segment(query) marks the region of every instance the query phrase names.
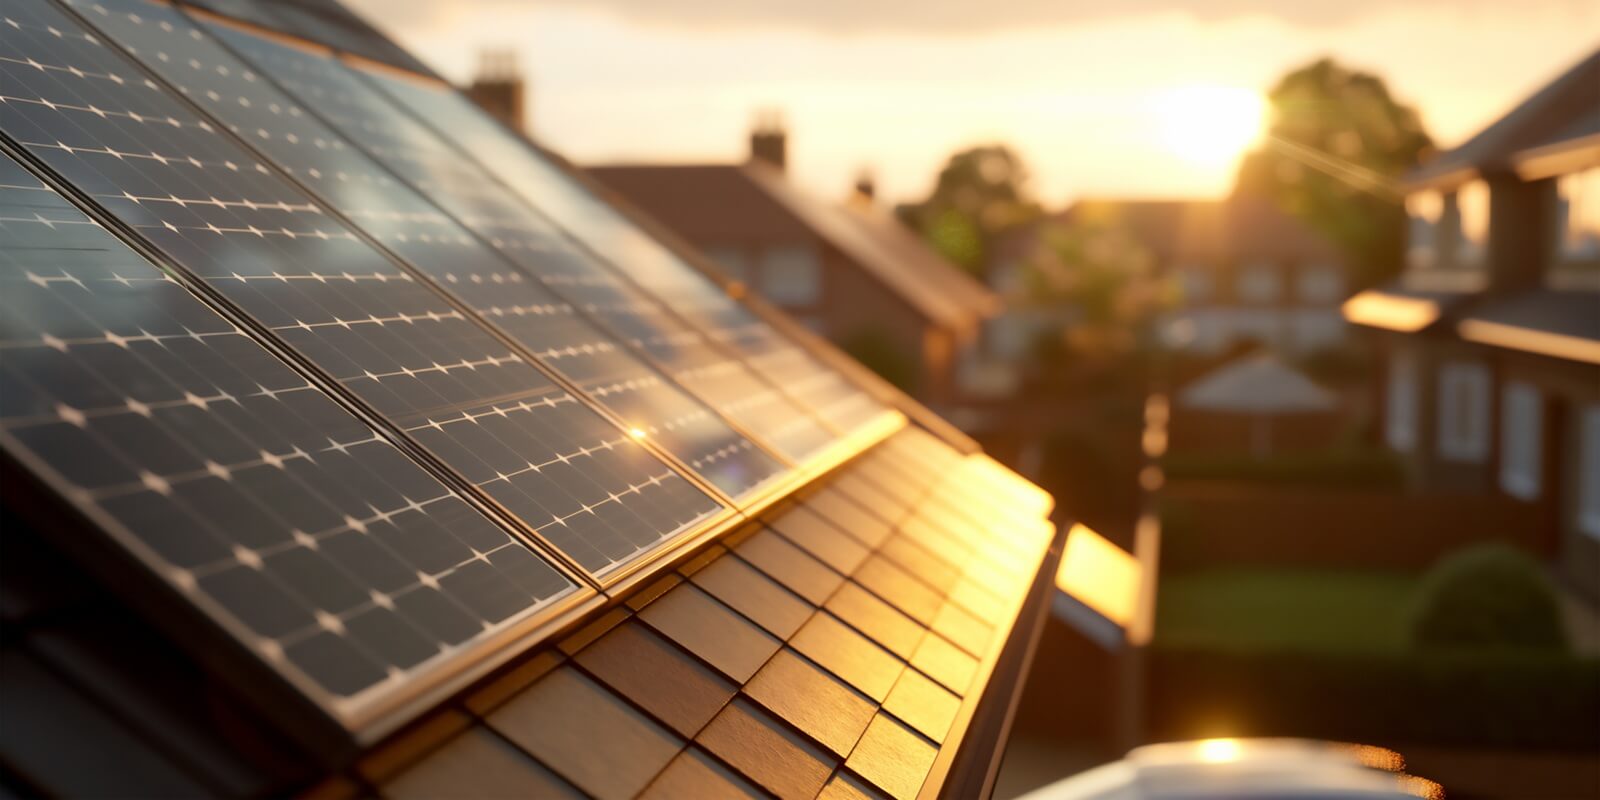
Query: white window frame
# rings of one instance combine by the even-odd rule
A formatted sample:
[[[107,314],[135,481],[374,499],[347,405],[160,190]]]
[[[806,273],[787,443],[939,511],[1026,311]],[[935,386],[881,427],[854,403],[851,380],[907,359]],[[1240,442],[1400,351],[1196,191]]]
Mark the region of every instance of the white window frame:
[[[1313,263],[1303,266],[1298,273],[1296,283],[1296,294],[1301,303],[1309,305],[1337,305],[1346,293],[1344,275],[1336,265],[1325,263]]]
[[[1436,448],[1438,454],[1443,460],[1466,463],[1481,463],[1488,458],[1490,443],[1491,376],[1487,366],[1479,363],[1456,361],[1442,364],[1438,371]]]
[[[1591,404],[1579,409],[1577,421],[1579,429],[1578,443],[1580,450],[1578,455],[1577,498],[1577,527],[1583,533],[1595,539],[1600,539],[1600,404]]]
[[[1385,438],[1388,445],[1397,452],[1409,453],[1416,447],[1417,441],[1421,373],[1416,356],[1407,350],[1394,351],[1389,363],[1385,420]]]
[[[1280,302],[1284,294],[1283,276],[1277,265],[1271,262],[1258,261],[1243,264],[1237,273],[1235,285],[1235,296],[1241,303],[1253,305],[1270,305]]]
[[[1523,500],[1534,501],[1541,495],[1543,446],[1543,399],[1537,388],[1523,381],[1507,381],[1501,391],[1500,459],[1499,482],[1504,493]]]
[[[768,248],[761,252],[759,260],[759,293],[779,306],[811,306],[820,302],[822,291],[822,268],[820,255],[814,247],[802,245],[787,245]]]

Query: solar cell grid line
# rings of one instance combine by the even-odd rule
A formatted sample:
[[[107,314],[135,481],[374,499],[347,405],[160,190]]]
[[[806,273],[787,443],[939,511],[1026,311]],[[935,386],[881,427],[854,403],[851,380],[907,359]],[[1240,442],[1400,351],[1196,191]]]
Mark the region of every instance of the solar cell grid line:
[[[615,270],[666,301],[666,305],[724,345],[746,357],[753,367],[825,418],[850,431],[887,412],[887,407],[790,341],[673,252],[548,161],[548,157],[507,129],[450,87],[397,75],[387,70],[360,70],[363,75],[377,84],[422,121],[450,120],[448,125],[434,127],[470,157],[493,167],[494,173]]]
[[[111,533],[122,547],[333,717],[349,722],[395,694],[402,685],[479,652],[488,641],[574,593],[580,585],[520,542],[340,404],[12,159],[0,153],[0,447]]]
[[[714,404],[717,409],[798,461],[830,442],[829,433],[805,411],[751,373],[749,368],[719,352],[697,331],[685,325],[655,300],[597,265],[590,253],[576,248],[565,235],[529,212],[524,199],[503,189],[451,145],[378,94],[336,62],[234,31],[224,22],[211,27],[294,93],[317,98],[313,108],[401,174],[406,176],[436,200],[461,200],[452,211],[530,274],[671,371],[676,379]],[[351,99],[359,102],[342,113],[332,107]],[[378,144],[368,134],[387,134],[391,137]],[[339,84],[340,90],[329,91],[328,82]]]
[[[403,270],[329,215],[308,195],[260,162],[61,10],[38,0],[7,5],[0,28],[0,128],[115,219],[196,278],[198,287],[237,307],[266,334],[284,343],[310,367],[327,374],[399,434],[415,442],[555,549],[596,575],[614,570],[725,511],[725,507],[507,347],[477,320]]]
[[[172,7],[151,8],[139,0],[103,0],[94,4],[108,13],[89,13],[88,21],[296,179],[382,245],[498,327],[528,358],[543,361],[616,415],[623,426],[658,444],[732,498],[747,495],[781,475],[784,467],[591,323],[571,306],[525,276],[473,232],[466,229],[318,119],[318,110],[296,102],[220,45]],[[378,135],[369,125],[360,131],[368,138]],[[83,11],[89,3],[68,2],[69,6]]]

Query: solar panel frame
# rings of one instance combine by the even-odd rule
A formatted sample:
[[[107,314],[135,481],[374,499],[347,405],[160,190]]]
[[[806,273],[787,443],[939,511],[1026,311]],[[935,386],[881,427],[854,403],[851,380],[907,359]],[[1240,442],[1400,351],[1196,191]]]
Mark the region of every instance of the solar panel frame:
[[[731,296],[724,285],[687,249],[667,245],[672,237],[655,225],[619,209],[615,198],[599,199],[604,193],[555,155],[513,132],[438,80],[379,65],[375,70],[366,59],[346,57],[352,66],[421,122],[455,144],[466,157],[486,164],[459,134],[440,126],[402,93],[439,91],[437,95],[456,105],[458,129],[463,118],[487,123],[496,136],[504,137],[508,153],[519,153],[538,170],[569,184],[581,201],[615,217],[609,225],[659,255],[654,269],[634,269],[617,262],[543,206],[540,201],[504,175],[504,167],[496,172],[512,191],[520,195],[575,244],[585,250],[614,274],[660,300],[669,312],[710,339],[717,346],[748,364],[757,374],[843,433],[899,425],[882,421],[900,416],[891,406],[779,332],[766,317]],[[853,402],[876,406],[865,415],[845,416],[829,414],[829,407],[794,391],[797,366],[806,365],[800,383],[824,383],[854,397]],[[659,279],[646,283],[642,274]]]
[[[453,473],[431,470],[406,441],[393,440],[368,412],[319,377],[300,369],[276,343],[255,337],[234,308],[216,304],[184,282],[165,257],[130,233],[0,130],[0,171],[13,165],[63,204],[48,217],[36,213],[36,221],[52,227],[69,223],[68,213],[101,230],[109,242],[126,248],[129,267],[175,284],[182,300],[234,329],[231,334],[259,350],[276,371],[304,382],[298,387],[272,386],[274,392],[309,391],[327,399],[354,424],[371,432],[375,438],[358,444],[388,446],[420,476],[435,483],[506,538],[507,546],[524,548],[567,583],[567,588],[518,613],[515,622],[431,661],[433,665],[374,695],[376,684],[360,691],[367,698],[344,701],[289,662],[277,667],[246,643],[259,637],[235,613],[203,593],[186,589],[172,578],[172,557],[162,555],[35,449],[15,439],[12,432],[36,423],[0,416],[0,481],[6,505],[45,530],[80,531],[82,536],[59,536],[53,540],[105,578],[130,604],[153,611],[150,617],[254,701],[261,712],[298,732],[336,761],[355,746],[373,743],[455,691],[602,604],[604,599],[591,579],[527,543],[515,524],[455,485]],[[145,279],[129,275],[130,287]],[[129,405],[132,414],[150,413]]]
[[[648,433],[641,440],[683,471],[693,472],[732,506],[781,488],[783,457],[758,437],[723,418],[689,391],[637,349],[605,341],[606,333],[581,308],[550,308],[557,298],[537,281],[522,282],[523,266],[495,247],[478,226],[463,220],[437,198],[453,187],[421,187],[332,123],[314,104],[296,95],[213,30],[172,8],[140,9],[135,22],[126,9],[140,4],[105,0],[112,13],[79,16],[223,125],[229,125],[253,154],[282,168],[342,219],[422,280],[480,316],[512,350],[564,377],[570,391],[590,396],[619,428]],[[287,53],[311,50],[247,30],[236,34]],[[718,436],[714,452],[691,448],[679,429],[691,435]],[[584,376],[592,368],[625,370],[628,376],[596,382]],[[651,402],[675,406],[680,417],[664,419],[649,414]],[[535,337],[584,336],[575,348]],[[486,272],[496,285],[475,286]],[[349,192],[349,185],[368,185],[368,192]],[[185,66],[182,47],[193,47]],[[744,441],[728,440],[719,427]],[[750,480],[739,480],[742,472],[754,472]],[[130,47],[135,41],[151,53]],[[279,110],[265,115],[256,108]]]
[[[493,505],[509,518],[518,519],[525,538],[537,543],[543,552],[567,565],[575,567],[595,576],[602,585],[610,585],[654,562],[669,551],[673,551],[691,541],[698,541],[716,529],[731,523],[739,514],[726,503],[719,499],[717,493],[706,491],[695,476],[687,475],[673,467],[671,461],[656,456],[657,463],[666,468],[665,475],[673,479],[685,480],[716,507],[702,511],[694,523],[680,523],[675,532],[665,536],[659,535],[649,543],[636,543],[633,550],[611,558],[609,562],[597,566],[581,567],[577,556],[570,553],[567,548],[552,541],[540,529],[515,512],[480,486],[469,485],[468,490],[478,494],[483,501]],[[116,78],[119,82],[127,80],[130,87],[136,86],[135,80],[142,80],[145,88],[162,93],[165,103],[172,104],[186,116],[192,116],[200,122],[183,124],[205,128],[208,134],[219,137],[211,149],[221,148],[226,153],[229,147],[245,156],[251,156],[251,151],[240,144],[232,133],[214,126],[206,127],[209,117],[187,100],[175,93],[165,90],[162,83],[142,65],[121,52],[120,45],[85,35],[89,42],[98,47],[109,47],[110,55],[134,80]],[[241,308],[239,313],[252,322],[252,330],[261,338],[283,341],[277,330],[261,320],[251,311],[238,306],[236,298],[226,295],[211,284],[217,279],[187,272],[189,268],[182,256],[175,255],[157,243],[150,242],[150,246],[163,253],[168,263],[181,264],[184,274],[192,276],[191,290],[206,294],[212,302]],[[564,385],[563,379],[552,374],[540,364],[524,362],[518,357],[517,361],[532,369],[554,389],[563,393],[567,402],[578,402],[586,413],[593,414],[606,421],[611,429],[617,430],[625,447],[630,445],[626,437],[604,411],[596,408],[579,394]],[[255,162],[246,164],[272,181],[277,181],[291,194],[306,201],[306,209],[316,209],[321,218],[337,226],[342,225],[338,216],[320,208],[313,197],[294,180],[274,167]],[[504,343],[490,327],[480,322],[470,310],[462,309],[452,298],[442,295],[423,286],[426,294],[444,305],[456,309],[451,313],[469,325],[468,329],[495,342],[497,347],[505,347]],[[391,434],[411,441],[425,457],[441,468],[456,472],[454,466],[448,467],[443,466],[448,460],[429,445],[416,439],[411,433],[392,423],[380,407],[373,412],[382,424],[390,426]],[[39,2],[37,12],[53,18],[59,17],[61,26],[74,29],[84,24],[80,16],[73,10],[58,4]],[[299,349],[302,345],[285,343],[289,355],[301,369],[326,374],[324,367]],[[328,379],[337,384],[336,390],[349,392],[352,402],[370,406],[370,398],[360,397],[329,374]],[[398,270],[401,275],[409,274],[405,266],[389,260],[382,250],[373,250],[387,269]],[[124,224],[121,228],[125,236],[133,236],[143,241],[150,241],[143,232],[135,230],[133,226]],[[116,211],[106,208],[98,197],[89,201],[109,217],[121,219]],[[368,249],[372,248],[361,236],[351,233],[347,237]],[[69,153],[86,151],[83,147],[60,146]],[[124,191],[123,196],[136,205],[141,199]],[[94,73],[74,72],[82,81]],[[52,67],[38,65],[30,60],[30,64],[41,71]],[[653,478],[640,486],[647,488],[657,479]],[[149,124],[152,120],[147,116],[139,122]],[[27,152],[32,148],[19,144],[19,148]],[[639,487],[629,483],[630,492]],[[51,29],[58,39],[62,34]],[[84,196],[88,197],[90,192],[84,189]],[[106,153],[116,155],[107,147]],[[40,157],[39,161],[42,165],[46,160]],[[643,452],[651,452],[647,446]],[[600,453],[598,446],[593,452]],[[68,68],[59,68],[65,73]],[[161,158],[158,153],[152,158]],[[512,406],[513,413],[518,406]],[[563,522],[558,516],[556,522]],[[498,361],[490,366],[498,366]],[[197,204],[191,200],[189,205]]]

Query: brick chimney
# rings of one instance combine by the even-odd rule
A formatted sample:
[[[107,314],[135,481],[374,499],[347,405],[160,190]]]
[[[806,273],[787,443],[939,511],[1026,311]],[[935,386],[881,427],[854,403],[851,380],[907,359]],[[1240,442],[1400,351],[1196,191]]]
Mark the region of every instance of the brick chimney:
[[[786,169],[787,157],[787,138],[785,125],[781,112],[774,109],[767,109],[757,113],[750,136],[750,159],[768,164],[781,172]]]
[[[854,199],[869,204],[875,201],[876,197],[875,177],[873,171],[867,168],[863,168],[858,171],[853,187]]]
[[[466,90],[466,94],[481,107],[500,120],[519,132],[526,130],[526,93],[525,84],[517,64],[516,53],[510,50],[486,50],[481,53],[478,72],[473,82]]]

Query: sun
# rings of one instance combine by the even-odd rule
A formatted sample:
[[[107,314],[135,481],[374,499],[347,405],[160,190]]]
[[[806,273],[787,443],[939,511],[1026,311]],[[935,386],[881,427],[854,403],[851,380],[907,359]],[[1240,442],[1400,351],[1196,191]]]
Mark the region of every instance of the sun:
[[[1189,86],[1164,90],[1155,95],[1150,106],[1156,133],[1162,148],[1183,160],[1202,166],[1222,166],[1232,162],[1260,137],[1264,129],[1267,107],[1265,100],[1259,93],[1244,88],[1216,86]]]

